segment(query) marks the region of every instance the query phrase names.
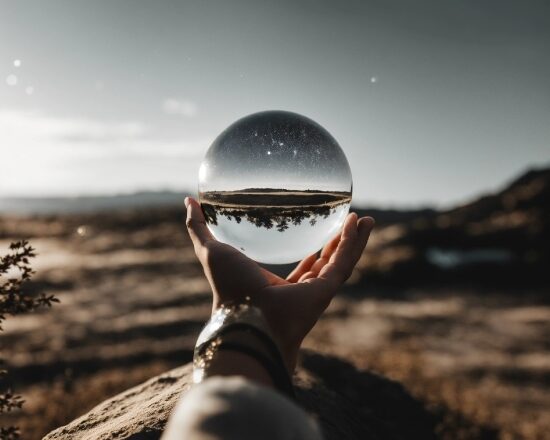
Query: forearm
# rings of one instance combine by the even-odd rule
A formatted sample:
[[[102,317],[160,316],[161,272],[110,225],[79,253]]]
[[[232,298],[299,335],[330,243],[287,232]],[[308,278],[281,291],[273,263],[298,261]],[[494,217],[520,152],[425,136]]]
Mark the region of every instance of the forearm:
[[[240,376],[265,386],[273,387],[273,382],[267,370],[255,359],[245,354],[231,350],[225,350],[218,353],[212,361],[209,368],[209,377],[216,376]]]

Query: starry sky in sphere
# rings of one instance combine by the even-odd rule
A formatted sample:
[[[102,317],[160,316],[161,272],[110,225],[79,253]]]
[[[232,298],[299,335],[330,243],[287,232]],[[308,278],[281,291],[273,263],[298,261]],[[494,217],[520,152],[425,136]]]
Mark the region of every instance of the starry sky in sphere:
[[[351,170],[344,153],[336,141],[325,129],[306,117],[295,113],[279,111],[268,111],[253,114],[239,120],[222,132],[216,139],[208,151],[201,169],[199,185],[201,191],[241,190],[247,188],[261,188],[298,190],[351,191],[352,182]]]

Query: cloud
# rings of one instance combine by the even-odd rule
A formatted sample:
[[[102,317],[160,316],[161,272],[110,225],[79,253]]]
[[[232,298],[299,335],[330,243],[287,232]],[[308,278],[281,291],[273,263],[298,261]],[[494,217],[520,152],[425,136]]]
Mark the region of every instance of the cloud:
[[[148,130],[142,123],[132,121],[109,123],[86,119],[55,117],[49,116],[37,111],[24,111],[0,109],[0,133],[2,144],[15,141],[19,142],[23,141],[26,143],[33,140],[45,140],[101,142],[110,142],[123,140],[136,139],[145,135]]]
[[[190,118],[195,116],[198,111],[197,104],[190,100],[181,100],[173,98],[166,98],[162,103],[162,108],[165,113],[169,115],[177,115],[186,117]]]
[[[148,187],[152,185],[171,187],[189,187],[194,185],[196,172],[190,177],[191,170],[197,169],[211,139],[207,137],[193,139],[167,138],[139,121],[108,122],[89,119],[51,116],[38,111],[25,111],[9,109],[0,109],[0,195],[13,194],[72,194],[119,191],[122,186],[128,190]]]

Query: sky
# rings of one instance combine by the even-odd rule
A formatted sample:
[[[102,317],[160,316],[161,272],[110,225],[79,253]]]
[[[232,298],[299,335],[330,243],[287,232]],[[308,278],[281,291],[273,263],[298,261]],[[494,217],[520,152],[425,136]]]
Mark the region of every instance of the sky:
[[[528,168],[550,165],[550,3],[545,0],[291,0],[150,1],[136,0],[82,1],[0,0],[0,196],[37,196],[127,193],[142,190],[196,190],[199,166],[208,147],[227,126],[247,114],[270,109],[294,111],[317,121],[335,137],[347,156],[353,174],[354,202],[390,206],[456,203],[498,188]]]

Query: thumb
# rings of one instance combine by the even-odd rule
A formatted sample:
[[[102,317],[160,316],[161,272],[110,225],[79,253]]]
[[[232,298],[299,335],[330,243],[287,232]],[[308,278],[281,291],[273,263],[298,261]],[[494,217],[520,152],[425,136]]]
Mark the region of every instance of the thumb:
[[[207,242],[214,239],[208,228],[201,208],[197,201],[190,197],[185,198],[185,205],[187,209],[187,213],[186,224],[189,235],[194,245],[196,252]]]

